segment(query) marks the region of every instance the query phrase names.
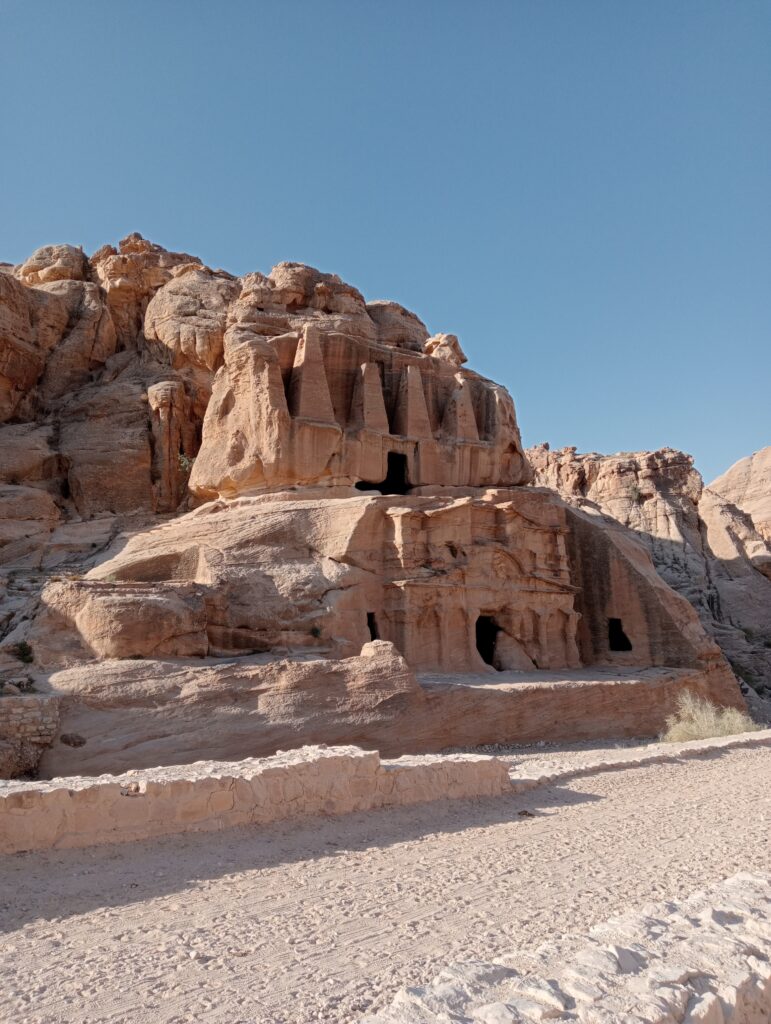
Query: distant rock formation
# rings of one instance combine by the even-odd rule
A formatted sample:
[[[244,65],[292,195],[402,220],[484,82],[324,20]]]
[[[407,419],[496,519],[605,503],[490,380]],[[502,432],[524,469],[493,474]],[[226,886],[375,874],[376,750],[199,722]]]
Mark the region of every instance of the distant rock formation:
[[[691,457],[673,449],[612,455],[578,454],[574,447],[551,451],[546,444],[527,450],[538,484],[556,489],[569,503],[588,511],[593,507],[628,527],[644,542],[659,573],[667,583],[692,603],[706,628],[722,648],[740,677],[754,688],[771,696],[771,550],[747,508],[763,511],[771,497],[771,477],[764,482],[763,452],[739,464],[709,487],[705,487]],[[744,509],[727,498],[732,492],[750,503]]]
[[[740,460],[710,484],[710,490],[720,495],[750,516],[756,529],[771,544],[771,445],[749,456]]]

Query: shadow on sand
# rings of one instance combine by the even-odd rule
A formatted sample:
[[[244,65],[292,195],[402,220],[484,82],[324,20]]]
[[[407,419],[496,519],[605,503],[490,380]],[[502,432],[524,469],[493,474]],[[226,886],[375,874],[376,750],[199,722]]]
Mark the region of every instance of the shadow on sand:
[[[13,931],[28,922],[42,920],[58,921],[96,909],[121,907],[185,891],[199,883],[246,871],[265,871],[282,865],[334,857],[344,853],[386,847],[435,835],[484,828],[515,821],[524,829],[548,829],[548,821],[561,807],[598,801],[601,797],[552,786],[527,793],[472,800],[445,800],[408,807],[376,810],[337,817],[321,817],[266,826],[246,826],[214,832],[195,832],[129,843],[80,849],[22,853],[0,858],[0,933]]]

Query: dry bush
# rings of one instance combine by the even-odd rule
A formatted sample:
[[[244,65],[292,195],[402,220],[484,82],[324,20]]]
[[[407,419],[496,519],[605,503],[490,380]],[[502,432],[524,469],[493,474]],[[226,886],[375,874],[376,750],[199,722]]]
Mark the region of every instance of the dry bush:
[[[758,730],[760,726],[754,723],[746,713],[734,708],[721,708],[709,701],[686,690],[679,694],[677,700],[677,712],[666,719],[667,729],[660,737],[663,742],[679,742],[731,735]]]

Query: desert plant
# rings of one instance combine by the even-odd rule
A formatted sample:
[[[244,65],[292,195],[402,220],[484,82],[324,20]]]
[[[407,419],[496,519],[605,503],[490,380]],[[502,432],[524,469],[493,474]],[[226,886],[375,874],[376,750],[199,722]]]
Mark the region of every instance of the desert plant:
[[[178,463],[180,471],[185,475],[189,475],[192,469],[195,460],[183,453],[178,454]]]
[[[24,663],[28,664],[33,662],[34,658],[33,652],[31,646],[25,641],[20,641],[11,648],[11,653],[19,660]]]
[[[748,715],[735,708],[721,708],[710,701],[686,690],[678,695],[676,713],[666,718],[667,728],[660,738],[664,742],[679,742],[731,735],[758,730],[760,727],[751,720]]]

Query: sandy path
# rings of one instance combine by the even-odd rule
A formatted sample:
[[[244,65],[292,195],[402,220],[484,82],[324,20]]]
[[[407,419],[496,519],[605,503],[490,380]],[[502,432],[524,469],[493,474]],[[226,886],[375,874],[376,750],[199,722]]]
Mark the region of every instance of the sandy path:
[[[366,1008],[389,999],[402,982],[424,979],[449,958],[489,957],[548,938],[551,932],[585,927],[631,905],[683,894],[742,869],[768,870],[771,823],[771,750],[766,748],[585,778],[515,797],[377,812],[286,827],[183,836],[124,846],[0,858],[0,1021],[18,1024],[120,1024],[174,1024],[189,1021],[223,1024],[350,1022]],[[522,808],[536,817],[519,817]]]

